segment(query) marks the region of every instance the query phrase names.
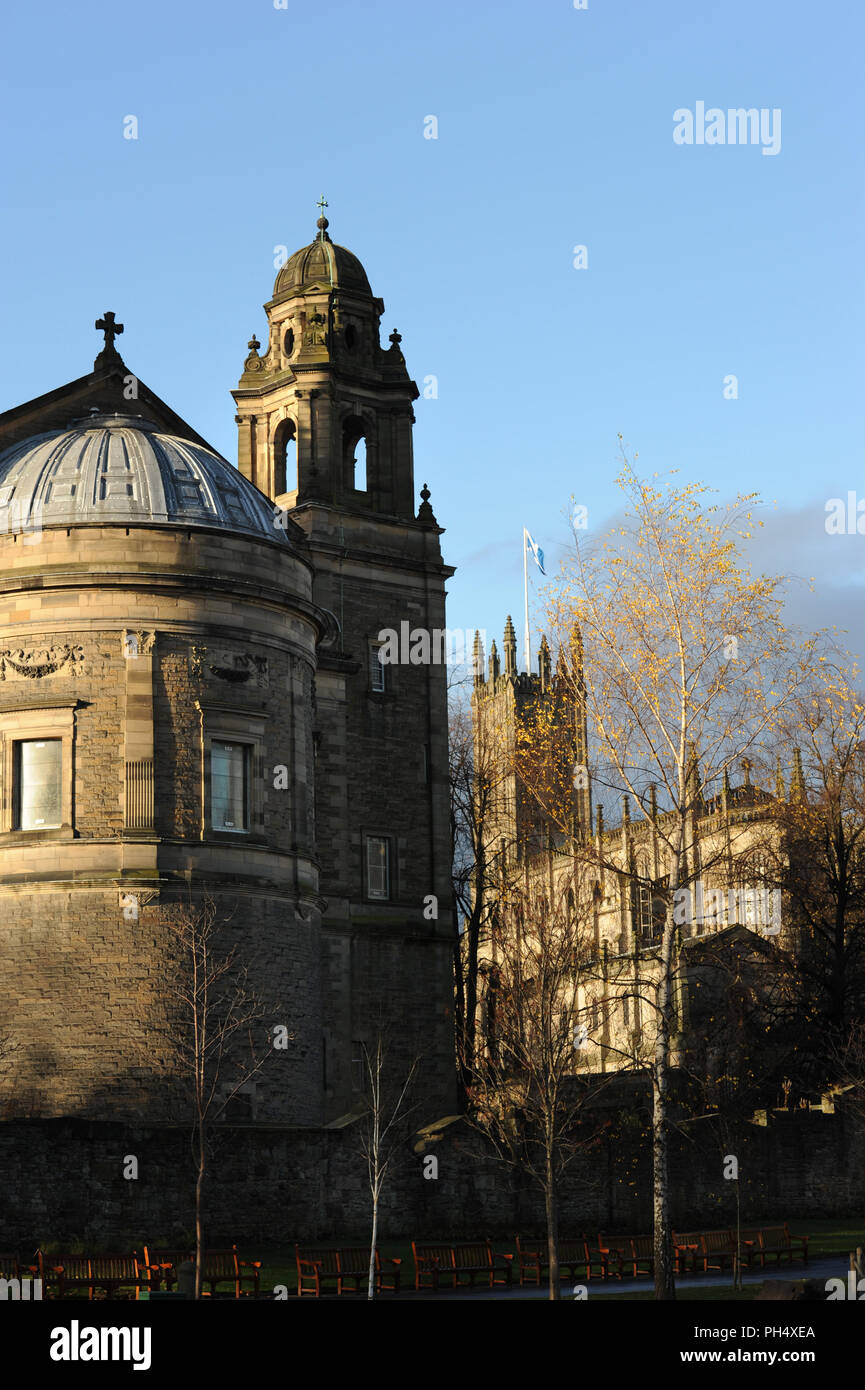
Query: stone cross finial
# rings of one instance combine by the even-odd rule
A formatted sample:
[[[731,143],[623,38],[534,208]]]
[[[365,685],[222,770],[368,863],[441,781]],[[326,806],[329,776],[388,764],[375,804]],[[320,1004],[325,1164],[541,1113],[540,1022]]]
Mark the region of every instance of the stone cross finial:
[[[114,349],[114,342],[115,336],[123,333],[124,329],[124,325],[115,322],[115,312],[107,311],[102,318],[95,322],[95,328],[104,332],[104,338],[105,348],[109,350]]]

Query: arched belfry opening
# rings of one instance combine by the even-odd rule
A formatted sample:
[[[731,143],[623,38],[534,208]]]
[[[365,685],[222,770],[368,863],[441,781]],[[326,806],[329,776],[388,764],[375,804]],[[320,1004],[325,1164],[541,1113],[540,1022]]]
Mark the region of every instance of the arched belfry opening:
[[[296,491],[298,486],[296,425],[293,420],[287,419],[279,424],[274,435],[273,456],[273,497]]]
[[[349,489],[366,493],[369,486],[366,425],[359,416],[351,416],[343,423],[343,468],[344,486]]]
[[[393,329],[385,346],[381,342],[384,301],[374,294],[361,261],[350,250],[331,239],[327,217],[317,217],[315,239],[292,254],[279,267],[267,305],[268,349],[262,355],[258,339],[253,338],[234,397],[237,407],[239,471],[263,491],[285,500],[283,505],[299,510],[327,505],[361,513],[376,512],[412,525],[419,521],[413,469],[412,430],[418,387],[409,375],[400,333]],[[280,424],[286,416],[296,423],[296,436]],[[297,441],[297,479],[293,465],[294,437]]]

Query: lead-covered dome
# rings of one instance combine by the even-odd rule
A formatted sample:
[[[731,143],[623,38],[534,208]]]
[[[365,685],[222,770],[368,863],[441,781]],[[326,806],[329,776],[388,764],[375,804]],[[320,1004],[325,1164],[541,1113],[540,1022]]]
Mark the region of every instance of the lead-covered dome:
[[[286,543],[285,531],[275,524],[273,504],[235,468],[205,445],[160,431],[158,426],[138,416],[96,413],[65,428],[23,439],[0,453],[0,533],[44,526],[72,526],[84,524],[177,524],[185,526],[222,527],[232,531],[262,535],[275,542]]]
[[[372,293],[366,273],[359,259],[348,249],[332,242],[327,234],[328,220],[323,217],[318,220],[319,236],[310,244],[302,248],[289,257],[278,273],[274,286],[274,298],[299,291],[306,285],[322,283],[330,287],[353,290],[371,297]]]

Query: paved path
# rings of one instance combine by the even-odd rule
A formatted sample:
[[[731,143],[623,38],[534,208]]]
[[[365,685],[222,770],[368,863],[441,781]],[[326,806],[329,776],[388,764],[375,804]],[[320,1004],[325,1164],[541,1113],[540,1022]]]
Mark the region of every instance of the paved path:
[[[806,1266],[799,1262],[777,1266],[773,1263],[762,1270],[743,1271],[743,1284],[759,1284],[768,1279],[796,1279],[811,1278],[824,1282],[831,1277],[840,1277],[846,1281],[848,1262],[846,1255],[838,1254],[812,1259]],[[548,1298],[547,1287],[517,1287],[510,1289],[464,1288],[459,1291],[443,1290],[438,1292],[407,1290],[399,1295],[400,1299],[448,1301],[463,1301],[468,1298],[487,1301],[509,1299],[526,1300]],[[589,1301],[599,1297],[645,1293],[652,1289],[651,1281],[645,1277],[638,1279],[611,1279],[607,1281],[592,1280],[587,1286]],[[714,1287],[730,1289],[732,1282],[729,1271],[676,1279],[677,1291]],[[562,1282],[562,1299],[567,1300],[573,1297],[574,1284]]]

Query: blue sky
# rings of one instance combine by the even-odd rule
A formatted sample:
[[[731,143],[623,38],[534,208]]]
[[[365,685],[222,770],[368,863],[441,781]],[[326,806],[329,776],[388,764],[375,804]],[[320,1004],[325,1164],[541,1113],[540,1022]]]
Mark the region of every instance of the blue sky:
[[[438,377],[438,399],[417,401],[416,483],[429,480],[447,559],[459,568],[450,586],[449,625],[500,632],[507,611],[518,621],[522,600],[521,528],[527,524],[554,566],[566,543],[569,497],[587,505],[592,529],[614,512],[619,431],[646,472],[675,470],[729,492],[758,490],[776,504],[760,559],[818,579],[818,597],[797,602],[794,617],[817,623],[861,624],[864,536],[826,537],[825,500],[865,486],[862,464],[862,241],[861,64],[865,10],[849,0],[729,0],[723,6],[640,0],[542,0],[538,3],[371,3],[246,1],[46,4],[6,8],[0,33],[5,60],[0,103],[0,169],[6,210],[0,226],[3,320],[1,410],[87,372],[100,341],[91,324],[108,307],[127,325],[120,347],[130,367],[231,460],[237,457],[232,398],[251,331],[263,339],[276,245],[292,250],[313,238],[318,194],[328,197],[331,236],[358,254],[386,308],[383,337],[396,325],[414,379]],[[673,112],[704,106],[781,109],[781,151],[766,156],[759,145],[675,145]],[[139,140],[123,139],[123,117],[138,117]],[[438,140],[423,139],[425,116],[438,118]],[[738,377],[738,400],[724,399],[724,377]],[[574,246],[587,246],[588,267],[574,269]]]

